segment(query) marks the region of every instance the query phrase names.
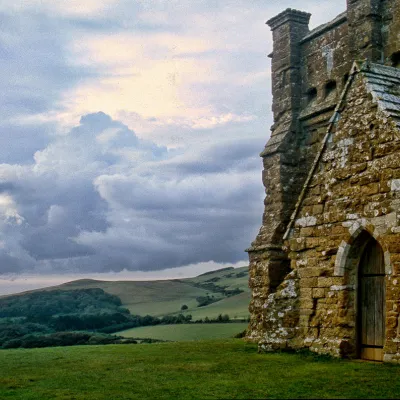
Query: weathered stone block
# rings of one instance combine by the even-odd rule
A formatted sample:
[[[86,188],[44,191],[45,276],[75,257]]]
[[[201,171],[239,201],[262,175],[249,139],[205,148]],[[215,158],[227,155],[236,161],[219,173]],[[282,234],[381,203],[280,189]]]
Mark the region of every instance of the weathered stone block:
[[[397,235],[393,235],[385,238],[385,245],[387,246],[387,250],[391,253],[400,253],[400,237]]]
[[[373,183],[362,186],[361,187],[361,193],[366,196],[370,196],[379,193],[379,184],[377,183]]]
[[[313,277],[311,278],[302,278],[300,281],[300,288],[313,288],[318,286],[318,279],[322,279],[320,278]]]
[[[312,297],[315,298],[321,298],[325,297],[325,289],[323,288],[314,288],[312,292]]]
[[[343,283],[343,278],[339,277],[319,277],[318,279],[317,286],[320,288],[329,288],[333,286],[341,286]]]

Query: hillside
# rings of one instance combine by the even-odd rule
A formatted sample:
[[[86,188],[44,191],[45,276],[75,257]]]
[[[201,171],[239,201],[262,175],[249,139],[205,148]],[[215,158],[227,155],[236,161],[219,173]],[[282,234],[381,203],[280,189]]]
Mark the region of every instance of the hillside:
[[[49,289],[67,289],[100,288],[107,293],[118,296],[121,300],[123,306],[129,309],[132,314],[149,315],[160,317],[167,315],[181,313],[181,307],[186,304],[188,308],[183,314],[192,314],[193,319],[206,318],[214,318],[221,314],[227,314],[232,318],[246,318],[248,314],[248,307],[250,300],[250,292],[248,286],[248,267],[235,268],[232,267],[206,273],[193,278],[153,281],[113,281],[81,280],[69,282]],[[198,301],[200,297],[205,298],[209,297],[219,301],[198,308]],[[232,295],[228,292],[237,290],[237,294]]]
[[[118,296],[121,300],[122,306],[128,308],[131,313],[137,315],[150,315],[160,317],[167,315],[176,315],[180,313],[192,315],[194,320],[207,317],[215,318],[220,314],[227,314],[232,318],[247,318],[250,299],[250,292],[248,286],[248,267],[235,268],[231,267],[209,272],[192,278],[152,281],[102,281],[86,279],[69,282],[61,285],[38,290],[38,291],[59,290],[69,290],[99,288],[112,295]],[[198,308],[199,298],[215,302]],[[189,307],[185,312],[180,311],[183,305]]]

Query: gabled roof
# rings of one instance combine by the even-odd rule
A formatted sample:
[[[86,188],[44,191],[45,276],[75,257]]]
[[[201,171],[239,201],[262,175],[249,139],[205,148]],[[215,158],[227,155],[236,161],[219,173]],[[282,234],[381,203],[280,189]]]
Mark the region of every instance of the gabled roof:
[[[383,65],[367,62],[366,62],[358,69],[365,78],[367,86],[367,90],[372,94],[374,102],[376,102],[380,110],[393,119],[400,129],[400,69]]]
[[[355,75],[361,74],[365,81],[367,90],[372,96],[373,100],[377,105],[379,110],[392,119],[400,130],[400,69],[366,61],[362,63],[355,61],[352,67],[349,78],[341,94],[339,101],[329,122],[327,132],[321,144],[321,146],[315,158],[302,189],[291,217],[286,231],[283,238],[287,239],[299,212],[307,190],[328,141],[332,134],[332,128],[340,118],[340,112],[343,106],[346,95],[354,80]]]

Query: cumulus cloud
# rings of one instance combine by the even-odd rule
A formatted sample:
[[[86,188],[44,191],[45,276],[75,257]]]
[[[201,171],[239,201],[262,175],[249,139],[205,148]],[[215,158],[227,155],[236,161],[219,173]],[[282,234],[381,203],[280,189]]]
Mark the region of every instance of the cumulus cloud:
[[[261,221],[264,194],[261,182],[261,161],[258,154],[268,138],[268,128],[271,123],[268,53],[273,45],[264,21],[287,7],[316,11],[311,24],[321,23],[343,10],[328,0],[284,0],[280,2],[225,0],[195,2],[187,0],[138,0],[66,1],[36,0],[12,3],[0,0],[0,74],[7,78],[0,81],[0,244],[0,274],[19,273],[88,273],[129,270],[149,271],[203,263],[234,263],[247,258],[243,251],[254,237]]]
[[[163,269],[212,260],[216,262],[236,262],[243,259],[243,251],[254,231],[261,202],[257,155],[258,143],[229,141],[181,152],[172,152],[151,142],[138,138],[132,130],[102,112],[82,117],[79,125],[63,136],[57,136],[43,149],[34,154],[34,163],[25,166],[0,164],[0,218],[5,228],[0,254],[15,259],[14,265],[10,260],[4,262],[3,273],[16,269],[16,262],[24,270],[47,271],[56,268],[60,271],[103,271],[128,269],[135,270]]]

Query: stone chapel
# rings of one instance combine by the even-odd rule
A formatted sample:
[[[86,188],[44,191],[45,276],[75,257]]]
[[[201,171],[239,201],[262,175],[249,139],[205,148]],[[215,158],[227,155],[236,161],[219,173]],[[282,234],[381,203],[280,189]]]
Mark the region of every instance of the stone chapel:
[[[250,259],[251,317],[247,339],[258,342],[260,351],[307,348],[315,352],[338,356],[400,363],[400,0],[347,0],[347,10],[333,20],[310,31],[308,27],[310,14],[289,8],[267,22],[273,33],[272,71],[273,113],[274,120],[270,138],[261,154],[264,167],[262,175],[266,193],[262,225],[256,238],[247,251]]]

